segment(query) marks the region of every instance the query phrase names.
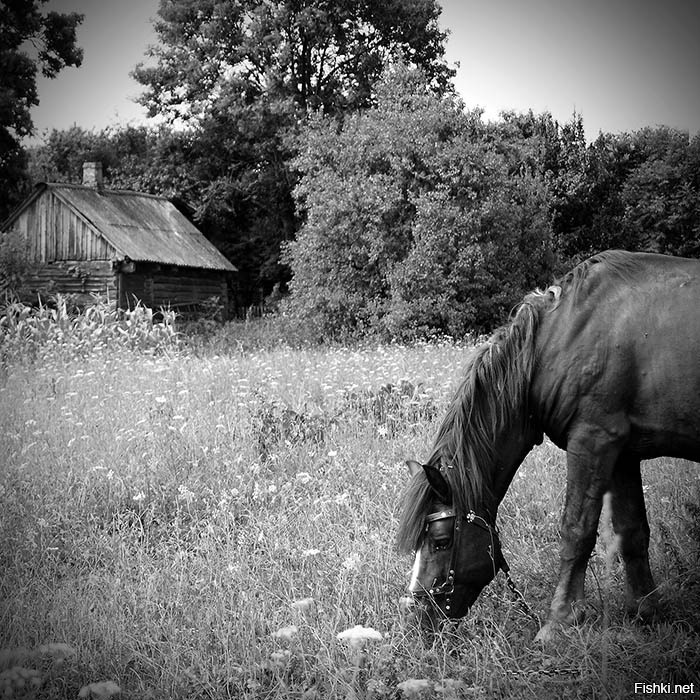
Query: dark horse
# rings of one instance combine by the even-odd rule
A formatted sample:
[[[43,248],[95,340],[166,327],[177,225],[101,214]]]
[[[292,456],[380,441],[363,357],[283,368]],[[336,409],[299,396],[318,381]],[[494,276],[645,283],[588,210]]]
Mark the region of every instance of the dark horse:
[[[514,312],[510,321],[475,351],[441,426],[427,464],[408,463],[413,475],[405,495],[398,536],[400,550],[417,552],[409,590],[432,625],[441,619],[462,617],[504,563],[495,526],[498,507],[525,455],[547,435],[567,455],[567,488],[561,529],[560,572],[548,619],[537,638],[548,640],[557,626],[579,621],[583,609],[585,571],[594,545],[604,494],[611,494],[612,522],[626,570],[628,609],[644,617],[654,612],[656,594],[648,560],[649,530],[640,475],[640,460],[666,455],[700,461],[700,261],[652,254],[609,251],[586,260],[549,289],[528,294]]]

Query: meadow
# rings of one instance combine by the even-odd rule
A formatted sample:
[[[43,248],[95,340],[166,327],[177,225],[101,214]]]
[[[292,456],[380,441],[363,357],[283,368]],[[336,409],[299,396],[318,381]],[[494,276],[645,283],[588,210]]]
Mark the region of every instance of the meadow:
[[[651,563],[664,601],[664,617],[644,626],[623,616],[623,574],[607,518],[603,520],[587,578],[588,618],[548,650],[533,642],[539,624],[512,598],[501,575],[486,589],[466,619],[438,636],[425,636],[399,608],[412,562],[394,550],[399,496],[407,478],[405,458],[424,458],[469,352],[468,344],[444,339],[407,345],[372,343],[320,347],[294,342],[291,327],[268,321],[232,324],[193,338],[180,332],[173,317],[157,320],[145,309],[120,318],[97,306],[77,319],[63,309],[33,313],[15,306],[0,323],[0,697],[37,698],[221,699],[566,698],[655,697],[635,692],[635,683],[692,683],[700,696],[700,468],[669,458],[645,464],[644,475],[652,537]],[[498,514],[502,540],[513,577],[536,616],[544,620],[558,572],[558,526],[566,483],[564,454],[547,442],[527,456]],[[359,624],[371,638],[362,640],[341,634]]]

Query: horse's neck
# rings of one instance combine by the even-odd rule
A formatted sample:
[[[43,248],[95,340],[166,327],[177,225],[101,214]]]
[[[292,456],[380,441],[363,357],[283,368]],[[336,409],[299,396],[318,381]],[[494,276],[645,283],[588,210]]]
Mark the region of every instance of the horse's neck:
[[[507,431],[498,441],[499,446],[496,454],[497,462],[494,468],[494,476],[492,489],[495,500],[496,498],[495,511],[503,499],[518,469],[526,456],[535,445],[541,443],[543,437],[541,432],[530,426],[518,426]]]

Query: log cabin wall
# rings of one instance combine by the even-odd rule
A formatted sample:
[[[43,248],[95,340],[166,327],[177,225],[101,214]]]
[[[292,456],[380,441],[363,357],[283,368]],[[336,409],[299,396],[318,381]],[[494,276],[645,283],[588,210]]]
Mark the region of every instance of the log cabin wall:
[[[133,272],[121,272],[119,276],[120,306],[132,309],[137,300],[153,309],[170,308],[183,313],[191,313],[213,297],[218,297],[220,302],[224,307],[224,315],[228,314],[228,294],[226,274],[221,271],[157,265],[159,264],[135,263]]]
[[[221,272],[180,268],[176,271],[172,271],[168,274],[153,274],[153,296],[154,304],[161,306],[167,305],[168,300],[177,299],[177,304],[182,307],[195,307],[217,295],[223,301],[226,297],[226,284],[224,276]]]
[[[90,303],[97,296],[109,302],[115,302],[117,298],[117,280],[110,261],[58,261],[50,263],[33,265],[25,279],[23,288],[19,292],[20,299],[26,303],[36,303],[39,297],[59,293],[72,295],[79,305]]]
[[[20,297],[32,303],[40,295],[60,293],[73,295],[79,304],[87,303],[97,294],[124,308],[132,308],[138,302],[155,309],[168,307],[184,313],[195,313],[213,297],[218,297],[228,316],[228,281],[237,270],[167,198],[133,192],[103,190],[99,176],[88,186],[40,183],[35,190],[2,226],[2,231],[17,230],[27,244],[27,255],[31,268]]]

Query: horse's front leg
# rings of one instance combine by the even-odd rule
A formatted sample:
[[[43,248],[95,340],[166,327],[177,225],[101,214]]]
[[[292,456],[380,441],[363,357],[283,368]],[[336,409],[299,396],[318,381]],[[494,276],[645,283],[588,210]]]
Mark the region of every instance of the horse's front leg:
[[[567,450],[567,489],[561,528],[560,561],[559,579],[551,604],[548,620],[535,639],[547,642],[555,635],[558,628],[581,622],[584,614],[584,584],[587,565],[596,540],[597,530],[604,494],[609,489],[611,476],[618,451],[609,445],[602,445],[588,436],[586,440],[580,442],[570,441]]]

